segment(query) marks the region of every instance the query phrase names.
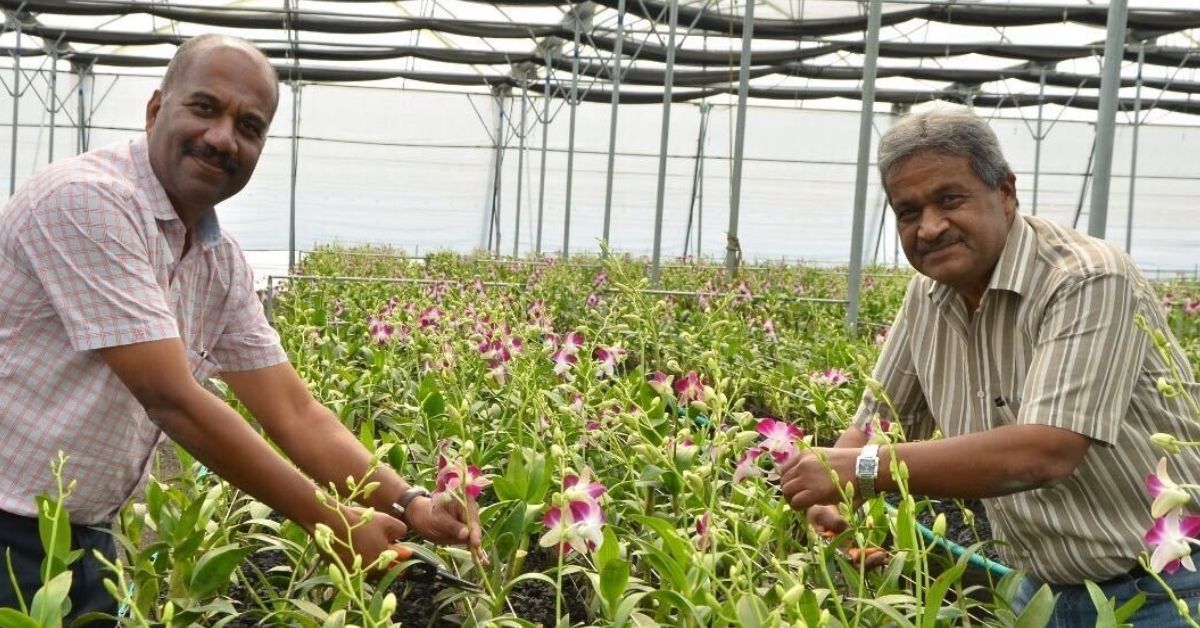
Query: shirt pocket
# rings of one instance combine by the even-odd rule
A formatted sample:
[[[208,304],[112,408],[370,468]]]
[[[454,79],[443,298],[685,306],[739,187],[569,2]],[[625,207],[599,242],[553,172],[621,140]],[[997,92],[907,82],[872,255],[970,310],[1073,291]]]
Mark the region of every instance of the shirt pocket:
[[[198,382],[203,384],[220,373],[220,366],[212,355],[207,349],[193,347],[188,349],[188,364],[194,379]]]
[[[1009,396],[1001,394],[993,394],[987,403],[992,420],[993,427],[1004,425],[1015,425],[1019,423],[1021,400],[1019,396]]]

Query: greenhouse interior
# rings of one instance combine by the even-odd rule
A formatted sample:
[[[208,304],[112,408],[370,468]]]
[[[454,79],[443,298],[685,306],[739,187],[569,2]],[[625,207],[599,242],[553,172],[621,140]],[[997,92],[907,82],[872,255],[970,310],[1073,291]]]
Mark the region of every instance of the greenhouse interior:
[[[0,372],[0,584],[0,626],[1200,626],[1200,578],[1191,556],[1200,536],[1200,184],[1200,5],[1191,0],[972,0],[0,0],[0,144]]]

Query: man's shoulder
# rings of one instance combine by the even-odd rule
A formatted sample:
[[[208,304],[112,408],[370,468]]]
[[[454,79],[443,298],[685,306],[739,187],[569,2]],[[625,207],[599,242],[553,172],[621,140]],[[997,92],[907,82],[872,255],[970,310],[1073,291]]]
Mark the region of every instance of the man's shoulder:
[[[1140,272],[1127,254],[1113,243],[1090,236],[1075,229],[1036,216],[1023,216],[1024,220],[1030,225],[1037,237],[1037,259],[1055,275],[1064,280],[1080,280],[1096,276],[1114,275],[1135,279],[1140,276]]]
[[[128,141],[89,151],[71,158],[55,162],[38,171],[24,187],[30,204],[37,204],[49,196],[66,191],[82,191],[93,190],[122,198],[130,198],[136,194],[139,184]]]

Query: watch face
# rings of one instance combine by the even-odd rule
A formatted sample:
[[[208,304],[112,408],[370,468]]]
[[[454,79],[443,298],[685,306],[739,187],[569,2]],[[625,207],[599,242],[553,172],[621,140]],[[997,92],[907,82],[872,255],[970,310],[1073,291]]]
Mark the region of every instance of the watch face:
[[[873,477],[876,473],[878,464],[878,458],[861,458],[857,460],[856,471],[856,475],[860,476],[864,476],[864,475]]]

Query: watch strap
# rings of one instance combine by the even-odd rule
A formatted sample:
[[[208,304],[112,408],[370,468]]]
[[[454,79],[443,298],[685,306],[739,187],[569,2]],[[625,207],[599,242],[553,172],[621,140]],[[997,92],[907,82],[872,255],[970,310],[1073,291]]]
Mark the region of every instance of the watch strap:
[[[408,507],[414,499],[420,496],[429,497],[430,493],[427,489],[417,486],[410,486],[390,505],[390,514],[397,519],[407,523],[405,517]]]
[[[855,473],[858,484],[859,494],[862,499],[870,499],[876,496],[875,483],[878,476],[879,464],[878,452],[879,444],[868,444],[862,448],[855,464]]]

